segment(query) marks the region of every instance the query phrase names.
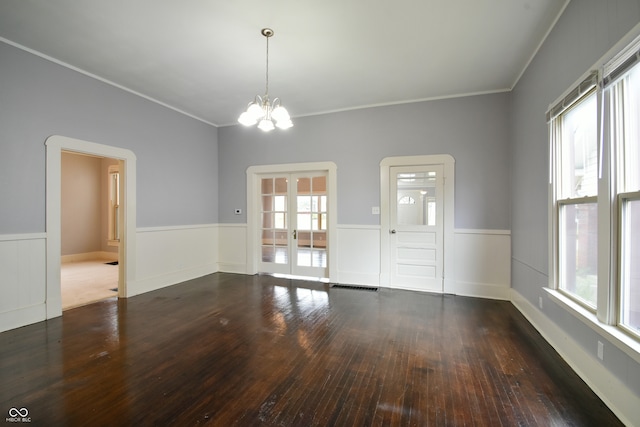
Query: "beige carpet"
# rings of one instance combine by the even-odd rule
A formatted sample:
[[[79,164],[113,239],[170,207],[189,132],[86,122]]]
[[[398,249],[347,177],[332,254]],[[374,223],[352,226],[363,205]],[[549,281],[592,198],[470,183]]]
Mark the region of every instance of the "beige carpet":
[[[94,261],[84,261],[63,263],[61,266],[61,285],[62,307],[63,310],[84,305],[104,299],[117,296],[117,291],[111,290],[117,288],[118,284],[118,266],[104,264],[108,260],[96,260]]]

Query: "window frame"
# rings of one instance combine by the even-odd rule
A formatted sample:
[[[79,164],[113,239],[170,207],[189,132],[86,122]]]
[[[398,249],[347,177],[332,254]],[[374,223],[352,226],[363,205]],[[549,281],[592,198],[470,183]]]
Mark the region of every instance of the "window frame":
[[[616,307],[616,326],[634,338],[640,341],[640,329],[636,330],[623,323],[623,312],[624,308],[623,299],[623,282],[626,276],[625,271],[627,267],[626,264],[627,258],[624,253],[623,249],[628,243],[623,232],[626,225],[626,219],[625,204],[629,201],[640,201],[640,191],[634,191],[632,192],[621,192],[617,194],[617,215],[619,227],[618,228],[618,240],[617,249],[618,253],[617,262],[617,272],[619,279],[616,284],[616,289],[618,297]]]
[[[553,270],[549,277],[549,288],[555,290],[560,293],[583,309],[595,314],[598,308],[590,305],[584,300],[561,287],[562,265],[561,259],[563,243],[561,237],[561,228],[562,210],[565,206],[589,203],[595,203],[599,207],[598,199],[600,190],[594,195],[577,197],[573,196],[565,197],[559,197],[565,184],[565,176],[562,172],[562,160],[563,152],[562,141],[563,119],[565,114],[591,96],[596,96],[596,102],[599,109],[601,96],[597,83],[599,74],[597,71],[590,71],[559,100],[547,113],[547,118],[549,129],[549,142],[550,164],[549,187],[550,209],[549,213],[550,223],[550,235],[549,239],[551,246],[549,264]],[[597,141],[598,151],[598,163],[600,160],[600,141]],[[600,298],[600,294],[598,285],[596,305]],[[598,271],[600,271],[600,263],[598,257]],[[598,126],[598,135],[602,134]]]
[[[623,129],[621,118],[625,113],[621,100],[627,93],[623,85],[617,84],[640,65],[640,36],[636,34],[635,39],[628,38],[626,47],[610,53],[601,62],[602,66],[586,73],[547,110],[549,153],[548,231],[549,235],[549,265],[548,286],[544,289],[554,301],[640,363],[640,333],[622,324],[622,286],[625,236],[623,219],[625,200],[640,200],[640,188],[625,189],[622,174],[625,166]],[[594,79],[596,87],[598,169],[597,173],[598,259],[597,309],[592,311],[559,289],[559,262],[561,254],[559,239],[559,212],[562,206],[586,201],[583,197],[558,199],[560,185],[559,164],[561,154],[558,150],[559,128],[556,121],[562,113],[588,95],[583,92],[588,85],[592,92]]]

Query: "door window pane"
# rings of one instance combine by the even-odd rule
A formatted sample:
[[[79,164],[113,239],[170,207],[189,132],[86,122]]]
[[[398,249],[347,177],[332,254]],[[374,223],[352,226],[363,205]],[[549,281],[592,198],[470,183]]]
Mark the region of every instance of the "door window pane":
[[[597,294],[597,203],[585,203],[583,204],[571,204],[563,205],[561,209],[560,253],[562,254],[560,268],[560,288],[568,292],[595,309]]]
[[[327,217],[326,176],[317,176],[309,178],[299,178],[297,182],[297,223],[298,237],[297,252],[298,266],[313,267],[322,267],[326,268],[326,230]]]
[[[287,201],[287,188],[288,182],[287,178],[263,178],[261,181],[261,201],[262,231],[261,235],[262,253],[262,261],[280,264],[288,264]]]
[[[428,172],[402,173],[397,174],[396,182],[397,188],[396,213],[397,215],[396,220],[398,225],[418,225],[435,226],[437,222],[436,215],[436,182],[437,176],[435,171]]]

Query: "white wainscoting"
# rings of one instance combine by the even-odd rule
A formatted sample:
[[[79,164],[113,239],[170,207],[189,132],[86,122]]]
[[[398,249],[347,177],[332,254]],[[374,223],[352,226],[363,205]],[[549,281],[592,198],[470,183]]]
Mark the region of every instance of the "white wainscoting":
[[[453,271],[449,276],[456,294],[461,295],[506,300],[510,299],[510,281],[511,239],[509,230],[469,230],[457,229],[455,233]],[[381,260],[380,236],[381,228],[375,225],[350,225],[342,224],[337,226],[337,283],[367,286],[380,286]],[[246,238],[247,228],[246,224],[218,224],[219,251],[218,256],[218,271],[244,274],[248,273]]]
[[[0,235],[0,332],[16,328],[46,319],[46,233],[32,233],[17,235]]]
[[[511,236],[509,230],[474,230],[456,229],[454,233],[455,239],[454,276],[455,280],[454,289],[455,294],[468,296],[506,300],[510,299]]]
[[[248,270],[247,261],[247,224],[218,224],[218,237],[219,241],[218,250],[218,270],[223,272],[232,273],[247,274]]]
[[[138,228],[136,235],[137,242],[136,253],[136,271],[134,281],[127,284],[127,296],[129,297],[147,292],[213,273],[217,271],[218,245],[218,225],[208,225]]]
[[[338,241],[338,261],[337,282],[343,284],[348,284],[368,286],[379,286],[380,280],[380,226],[350,225],[339,225],[337,237]]]

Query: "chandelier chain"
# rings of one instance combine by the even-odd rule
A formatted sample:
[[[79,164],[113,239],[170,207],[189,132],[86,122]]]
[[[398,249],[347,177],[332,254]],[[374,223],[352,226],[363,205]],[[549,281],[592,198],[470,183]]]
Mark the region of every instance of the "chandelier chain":
[[[269,81],[269,40],[270,36],[266,36],[266,86],[265,95],[268,99]]]

